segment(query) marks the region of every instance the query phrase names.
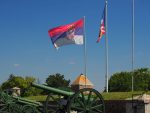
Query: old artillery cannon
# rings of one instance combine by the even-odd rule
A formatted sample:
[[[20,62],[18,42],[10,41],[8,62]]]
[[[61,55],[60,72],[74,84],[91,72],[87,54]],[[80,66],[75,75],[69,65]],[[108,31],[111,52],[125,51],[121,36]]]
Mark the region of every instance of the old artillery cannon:
[[[62,90],[50,87],[47,86],[34,83],[32,83],[32,86],[45,90],[49,92],[49,94],[47,97],[44,105],[41,103],[34,101],[18,97],[9,95],[6,93],[1,91],[0,94],[0,113],[44,113],[70,113],[73,111],[77,113],[105,113],[105,107],[103,99],[100,93],[97,91],[93,89],[87,88],[82,89],[75,93],[76,92],[69,92]]]
[[[32,83],[33,88],[34,87],[48,91],[49,93],[46,99],[44,107],[44,113],[71,113],[73,111],[77,113],[105,113],[105,106],[103,98],[101,94],[97,91],[95,89],[87,88],[82,89],[75,93],[76,92],[69,92],[62,90],[50,87],[47,86],[34,83]]]
[[[41,111],[43,107],[43,105],[41,103],[34,101],[26,99],[19,97],[9,95],[5,92],[2,92],[1,90],[0,95],[0,113],[41,113]]]

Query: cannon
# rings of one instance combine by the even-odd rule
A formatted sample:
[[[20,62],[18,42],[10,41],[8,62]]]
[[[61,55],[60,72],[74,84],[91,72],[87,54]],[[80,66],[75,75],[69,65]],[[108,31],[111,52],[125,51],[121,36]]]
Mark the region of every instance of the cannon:
[[[6,93],[7,92],[2,92],[1,90],[0,95],[0,113],[41,113],[41,111],[43,107],[43,105],[41,103],[34,101],[26,99],[20,97],[12,96]]]
[[[87,88],[82,89],[77,92],[67,91],[62,90],[51,87],[34,83],[32,83],[32,86],[38,88],[42,89],[48,92],[50,94],[48,94],[44,104],[31,100],[25,99],[20,97],[12,96],[6,93],[7,92],[0,91],[0,113],[73,113],[105,113],[105,106],[103,98],[101,94],[97,91],[95,89]]]
[[[96,90],[91,88],[87,88],[81,89],[77,92],[70,91],[66,91],[62,90],[47,86],[35,83],[30,84],[34,87],[45,90],[49,92],[45,101],[44,109],[44,113],[78,113],[105,113],[105,106],[103,98],[101,94]]]

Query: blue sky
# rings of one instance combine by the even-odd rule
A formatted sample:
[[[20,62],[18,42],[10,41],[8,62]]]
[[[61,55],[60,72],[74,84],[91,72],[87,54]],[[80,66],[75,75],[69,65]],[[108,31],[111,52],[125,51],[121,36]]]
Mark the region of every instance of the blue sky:
[[[96,42],[99,30],[100,20],[103,11],[104,5],[104,0],[35,0],[0,0],[0,83],[8,79],[8,78],[11,73],[21,76],[33,76],[40,79],[41,82],[44,82],[48,75],[58,73],[65,75],[65,78],[68,79],[74,80],[80,73],[84,73],[84,46],[70,45],[64,46],[57,50],[54,48],[48,35],[48,31],[49,29],[57,26],[66,24],[71,23],[85,16],[85,30],[87,45],[87,76],[95,86],[96,90],[103,90],[105,83],[105,40],[104,36],[98,45]],[[109,72],[109,77],[116,72],[127,71],[131,71],[132,68],[131,61],[132,56],[131,51],[132,27],[132,0],[108,0],[108,30]],[[150,0],[135,0],[135,68],[147,67],[150,68],[150,54],[149,50],[150,46],[150,34],[149,30],[150,22],[150,17],[149,13],[150,9]]]

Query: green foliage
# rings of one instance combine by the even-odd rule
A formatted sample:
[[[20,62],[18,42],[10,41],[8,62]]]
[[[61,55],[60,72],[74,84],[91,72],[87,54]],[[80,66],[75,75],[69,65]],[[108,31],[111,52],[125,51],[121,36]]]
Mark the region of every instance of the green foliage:
[[[49,76],[46,80],[47,85],[51,87],[59,88],[60,87],[68,87],[70,82],[70,80],[67,80],[63,77],[65,76],[58,73],[54,74],[56,75],[49,75]]]
[[[36,79],[34,77],[30,77],[28,76],[24,78],[20,76],[18,76],[11,74],[8,79],[8,80],[3,83],[2,84],[1,88],[3,89],[1,90],[6,90],[10,89],[14,87],[18,87],[21,88],[21,96],[25,96],[38,95],[41,91],[38,89],[32,88],[30,85],[30,83],[35,81]]]
[[[26,88],[23,94],[21,95],[23,96],[27,96],[25,97],[29,96],[33,96],[40,95],[42,91],[42,90],[35,88],[30,86],[29,88],[28,86],[27,90]]]
[[[115,91],[130,91],[131,89],[131,81],[130,83],[131,79],[131,73],[127,72],[122,72],[120,73],[116,73],[112,76],[111,77],[109,81],[109,90],[110,92]]]
[[[122,92],[122,91],[124,92],[131,91],[132,81],[132,75],[134,79],[134,90],[137,91],[143,91],[150,90],[150,70],[149,72],[148,68],[140,68],[142,69],[138,69],[133,72],[124,72],[116,73],[111,76],[109,80],[109,91],[112,92]]]
[[[23,77],[13,75],[12,73],[11,75],[10,75],[8,80],[2,84],[2,89],[9,89],[15,87],[23,88],[27,88],[27,86],[26,82]]]
[[[137,91],[146,90],[150,90],[150,70],[149,72],[148,68],[140,68],[142,69],[138,69],[134,71],[134,84],[135,82],[134,89]]]

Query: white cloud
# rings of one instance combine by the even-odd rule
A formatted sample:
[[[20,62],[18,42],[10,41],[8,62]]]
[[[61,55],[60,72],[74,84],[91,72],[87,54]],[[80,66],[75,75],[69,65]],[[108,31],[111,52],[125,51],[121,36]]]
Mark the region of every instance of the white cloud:
[[[14,67],[19,67],[21,65],[19,64],[13,64]]]

